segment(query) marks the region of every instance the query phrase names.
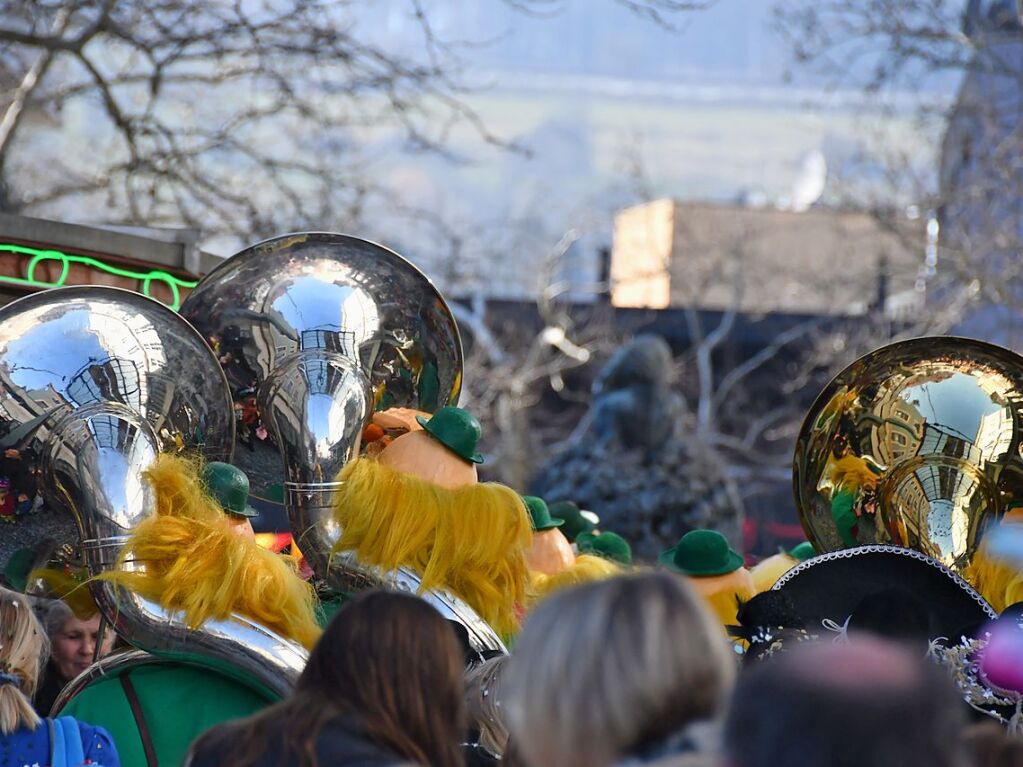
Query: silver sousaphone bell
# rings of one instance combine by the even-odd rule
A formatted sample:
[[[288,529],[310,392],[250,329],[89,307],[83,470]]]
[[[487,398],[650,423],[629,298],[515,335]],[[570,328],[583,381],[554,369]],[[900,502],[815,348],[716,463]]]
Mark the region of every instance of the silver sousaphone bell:
[[[259,411],[268,421],[284,462],[284,498],[294,539],[318,577],[330,587],[349,592],[376,585],[416,592],[421,581],[411,569],[388,572],[360,563],[351,552],[331,553],[340,534],[330,509],[340,470],[359,453],[361,433],[376,409],[402,407],[431,412],[457,401],[461,386],[462,350],[456,323],[441,294],[421,272],[396,253],[368,241],[341,234],[303,233],[273,238],[237,253],[207,275],[187,298],[180,311],[214,346],[237,397],[257,392]],[[499,637],[464,602],[444,592],[423,593],[445,616],[464,625],[476,650],[503,650]],[[248,472],[256,488],[267,484],[267,472],[280,474],[277,466],[270,467],[250,439],[251,452],[240,446],[235,461]]]
[[[158,302],[129,291],[106,287],[73,287],[32,294],[0,309],[0,444],[19,453],[40,475],[45,500],[53,507],[69,510],[78,524],[84,557],[92,575],[113,567],[131,528],[155,511],[154,497],[141,476],[161,451],[197,450],[210,459],[229,460],[233,444],[230,397],[223,374],[205,342],[186,321]],[[136,595],[107,583],[92,582],[92,593],[104,616],[127,643],[158,656],[194,662],[257,685],[279,696],[286,696],[308,658],[304,648],[243,617],[208,622],[200,631],[189,630],[179,617]],[[58,706],[88,681],[88,672],[65,691]],[[127,567],[144,567],[144,563],[128,563]]]

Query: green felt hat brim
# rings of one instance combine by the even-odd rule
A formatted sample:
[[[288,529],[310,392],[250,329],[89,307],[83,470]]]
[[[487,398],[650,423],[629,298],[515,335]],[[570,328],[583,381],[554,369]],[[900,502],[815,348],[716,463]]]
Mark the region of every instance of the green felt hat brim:
[[[562,519],[551,517],[549,523],[537,528],[535,528],[535,532],[540,532],[561,527],[565,521]]]
[[[475,464],[484,464],[484,458],[481,453],[476,453],[470,456],[464,455],[453,448],[441,439],[429,426],[430,421],[425,416],[416,416],[417,422],[422,426],[424,430],[447,448],[464,460],[468,461]]]
[[[251,518],[259,516],[259,511],[252,507],[253,506],[246,505],[244,509],[240,511],[225,508],[224,511],[229,514],[242,517]]]
[[[660,564],[670,569],[690,576],[707,577],[725,575],[741,568],[744,564],[743,558],[735,552],[730,550],[725,563],[721,567],[705,570],[682,567],[675,560],[676,546],[661,553],[657,559]]]

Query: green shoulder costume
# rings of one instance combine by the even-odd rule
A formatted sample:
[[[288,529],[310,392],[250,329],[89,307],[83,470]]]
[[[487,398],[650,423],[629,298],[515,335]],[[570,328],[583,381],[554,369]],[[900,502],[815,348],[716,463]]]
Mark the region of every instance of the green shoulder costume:
[[[191,743],[206,730],[224,721],[248,716],[276,702],[266,693],[209,669],[189,664],[169,661],[156,661],[119,669],[89,684],[60,711],[61,715],[71,715],[85,722],[106,728],[114,739],[123,767],[180,767]],[[155,763],[148,757],[126,686],[133,690],[155,757]]]

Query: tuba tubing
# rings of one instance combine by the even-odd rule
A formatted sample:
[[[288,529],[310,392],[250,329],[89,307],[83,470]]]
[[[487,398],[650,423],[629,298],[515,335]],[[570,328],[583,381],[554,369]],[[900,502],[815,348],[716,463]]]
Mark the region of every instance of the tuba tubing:
[[[155,498],[141,476],[159,454],[155,432],[142,417],[115,402],[75,411],[55,427],[43,463],[44,476],[49,477],[79,526],[82,549],[91,576],[99,575],[114,568],[131,529],[153,513]],[[198,630],[189,629],[177,615],[129,590],[108,582],[93,580],[89,583],[95,602],[116,632],[133,646],[158,657],[194,663],[257,686],[276,698],[288,695],[309,656],[303,647],[242,616],[207,622]],[[144,568],[144,563],[128,560],[121,565],[128,569]]]
[[[37,459],[44,493],[50,505],[68,510],[76,522],[88,571],[95,576],[113,569],[133,527],[155,512],[155,495],[142,476],[163,449],[193,448],[215,458],[228,458],[233,441],[230,398],[221,368],[201,337],[182,318],[156,301],[128,291],[102,287],[74,287],[31,295],[0,309],[0,421],[8,434],[19,433],[19,450]],[[89,585],[102,614],[127,643],[160,658],[190,662],[213,669],[280,697],[288,693],[309,657],[302,646],[240,616],[208,622],[195,631],[188,628],[179,615],[111,583],[93,580]],[[127,561],[124,567],[141,568],[145,563]]]

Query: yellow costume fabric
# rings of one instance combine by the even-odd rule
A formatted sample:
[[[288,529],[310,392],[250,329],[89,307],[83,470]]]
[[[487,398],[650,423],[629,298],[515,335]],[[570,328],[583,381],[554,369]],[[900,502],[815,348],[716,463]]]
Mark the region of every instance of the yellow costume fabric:
[[[780,553],[771,556],[761,561],[750,570],[755,587],[756,593],[759,593],[770,590],[779,579],[792,568],[799,564],[798,560],[786,553]]]
[[[703,597],[723,626],[736,625],[739,599],[744,602],[752,598],[757,592],[752,576],[746,568],[739,568],[733,572],[718,576],[689,576],[689,582]]]
[[[999,614],[1007,607],[1023,600],[1023,572],[1018,568],[1001,562],[990,557],[986,545],[982,542],[969,565],[963,573],[963,578],[978,591]],[[1004,525],[1013,525],[1016,530],[1023,522],[1023,508],[1015,507],[1006,513],[1000,523]]]
[[[188,627],[197,628],[209,619],[225,619],[235,612],[311,648],[322,633],[315,617],[315,595],[311,586],[299,578],[293,560],[278,555],[237,534],[219,505],[202,489],[200,464],[177,456],[161,455],[144,476],[155,492],[157,513],[136,526],[118,560],[119,569],[99,576],[170,609],[182,611]],[[144,570],[134,571],[123,569],[128,561],[144,563]]]
[[[530,519],[521,498],[508,487],[491,482],[447,489],[362,457],[344,468],[339,477],[341,485],[335,496],[335,518],[343,531],[334,551],[354,551],[361,562],[389,569],[404,565],[419,572],[422,589],[446,588],[467,602],[479,615],[506,637],[517,629],[514,608],[525,601],[528,578],[526,555],[531,539]]]

